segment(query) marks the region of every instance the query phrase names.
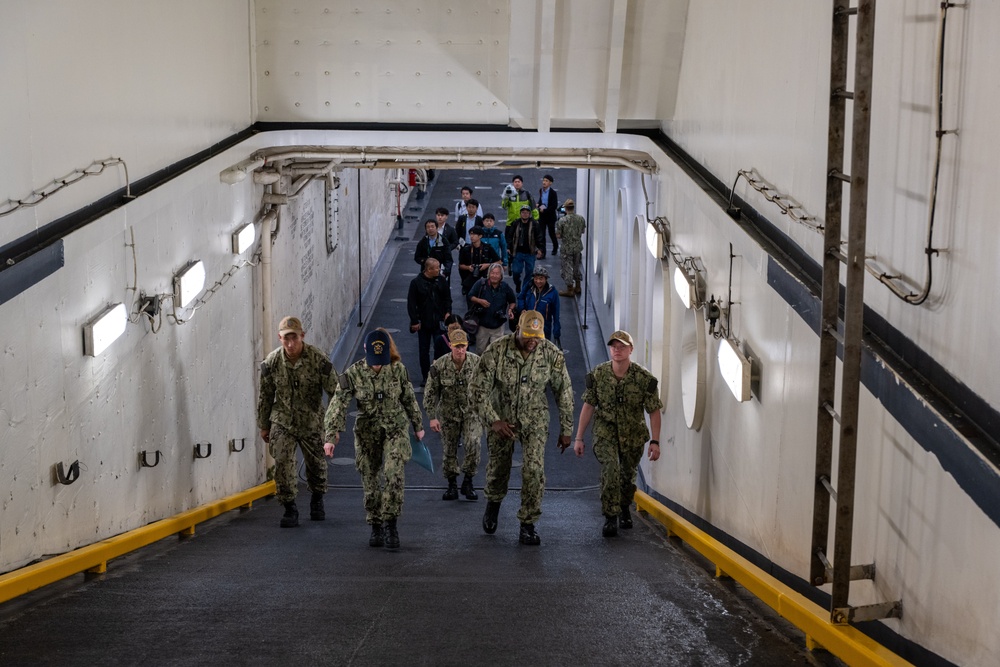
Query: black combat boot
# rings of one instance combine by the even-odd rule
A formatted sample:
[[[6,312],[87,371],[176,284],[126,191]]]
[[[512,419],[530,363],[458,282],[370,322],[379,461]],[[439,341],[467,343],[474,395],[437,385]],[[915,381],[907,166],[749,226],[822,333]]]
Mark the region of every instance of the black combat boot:
[[[473,485],[473,477],[466,473],[461,488],[461,492],[466,499],[476,501],[478,497]]]
[[[456,483],[456,477],[451,475],[448,479],[448,487],[441,499],[449,501],[458,499],[459,494],[459,490]]]
[[[496,532],[498,525],[498,516],[501,504],[500,502],[488,501],[483,518],[483,529],[488,534],[492,534]]]
[[[374,547],[381,547],[384,545],[383,532],[383,527],[381,523],[377,522],[373,522],[371,525],[371,534],[369,542],[369,546]]]
[[[605,516],[605,522],[602,531],[602,535],[605,537],[615,537],[618,533],[618,516]]]
[[[386,521],[384,532],[384,546],[388,549],[396,549],[400,547],[400,542],[397,530],[397,521],[395,517]]]
[[[310,505],[310,519],[314,521],[321,521],[325,520],[324,495],[322,492],[313,492],[312,495]]]
[[[284,503],[285,512],[280,522],[280,527],[284,528],[293,527],[297,527],[299,524],[299,514],[296,505],[294,501]]]
[[[521,523],[520,527],[519,540],[521,544],[534,546],[540,544],[540,536],[535,531],[534,523]]]
[[[619,526],[623,529],[633,529],[633,520],[630,511],[629,505],[624,505],[619,516]]]

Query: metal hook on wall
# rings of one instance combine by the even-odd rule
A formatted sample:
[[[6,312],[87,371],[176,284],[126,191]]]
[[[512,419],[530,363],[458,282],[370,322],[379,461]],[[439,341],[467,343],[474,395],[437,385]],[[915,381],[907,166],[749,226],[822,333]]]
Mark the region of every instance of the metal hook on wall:
[[[158,465],[160,461],[161,457],[161,452],[158,450],[155,451],[155,458],[153,463],[149,463],[147,459],[147,451],[143,450],[140,454],[140,467],[154,467]]]
[[[75,460],[69,467],[69,474],[67,474],[63,462],[60,461],[56,466],[56,476],[59,484],[70,485],[78,479],[80,474],[80,467],[79,460]]]
[[[194,459],[200,459],[207,458],[211,455],[212,445],[211,443],[204,443],[206,448],[204,452],[202,452],[202,443],[197,443],[194,447]]]

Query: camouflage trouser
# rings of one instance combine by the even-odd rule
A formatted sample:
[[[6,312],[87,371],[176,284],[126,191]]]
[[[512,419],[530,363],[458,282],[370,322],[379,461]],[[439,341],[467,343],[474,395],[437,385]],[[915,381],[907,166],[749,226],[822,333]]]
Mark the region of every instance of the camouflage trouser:
[[[624,445],[616,441],[596,440],[593,446],[594,453],[601,465],[601,476],[600,480],[602,511],[605,516],[618,515],[622,509],[632,503],[635,491],[638,468],[643,452],[643,443],[635,445]]]
[[[355,427],[356,468],[361,475],[364,493],[364,505],[368,524],[381,523],[399,516],[403,502],[404,488],[404,465],[413,456],[409,438],[406,429],[386,429],[381,427],[369,428],[362,431]]]
[[[573,281],[583,282],[583,277],[581,269],[582,257],[582,252],[571,252],[573,253],[560,252],[561,268],[561,276],[563,280],[568,286],[572,285]]]
[[[301,449],[305,465],[308,487],[311,492],[325,493],[327,489],[327,462],[324,455],[322,435],[318,432],[305,437],[296,436],[279,425],[272,425],[269,440],[269,450],[275,461],[274,478],[277,490],[276,497],[279,502],[286,503],[294,501],[297,494],[296,465],[296,445]]]
[[[547,427],[522,433],[521,443],[523,460],[522,475],[521,506],[517,516],[521,523],[535,523],[541,515],[541,503],[545,485],[544,470],[544,451],[547,438]],[[514,447],[514,440],[508,440],[490,430],[487,437],[488,451],[489,456],[486,475],[485,494],[488,501],[501,502],[507,493]]]
[[[441,435],[443,455],[442,464],[443,475],[446,479],[457,476],[460,472],[473,477],[477,473],[480,460],[482,429],[477,418],[469,415],[462,421],[442,421],[442,430]],[[460,438],[464,446],[464,455],[462,465],[460,470],[457,460],[457,451]]]

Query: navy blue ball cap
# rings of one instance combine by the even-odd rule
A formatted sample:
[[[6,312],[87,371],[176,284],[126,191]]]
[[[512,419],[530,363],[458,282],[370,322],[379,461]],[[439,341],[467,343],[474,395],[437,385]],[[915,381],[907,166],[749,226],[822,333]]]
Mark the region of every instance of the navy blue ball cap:
[[[366,363],[370,366],[380,366],[387,365],[391,362],[390,351],[390,342],[388,334],[382,331],[374,330],[367,335],[364,346],[366,355]]]

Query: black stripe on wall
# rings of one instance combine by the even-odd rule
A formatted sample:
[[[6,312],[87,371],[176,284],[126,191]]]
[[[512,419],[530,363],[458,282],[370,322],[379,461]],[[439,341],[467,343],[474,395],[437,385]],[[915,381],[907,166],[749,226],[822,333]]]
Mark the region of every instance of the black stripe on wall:
[[[27,257],[22,261],[9,266],[6,270],[0,272],[0,304],[5,303],[58,270],[64,266],[64,242],[60,239],[41,250]]]

